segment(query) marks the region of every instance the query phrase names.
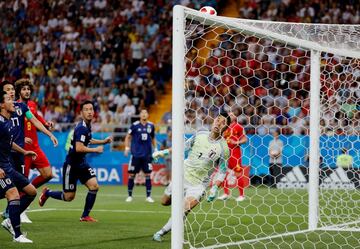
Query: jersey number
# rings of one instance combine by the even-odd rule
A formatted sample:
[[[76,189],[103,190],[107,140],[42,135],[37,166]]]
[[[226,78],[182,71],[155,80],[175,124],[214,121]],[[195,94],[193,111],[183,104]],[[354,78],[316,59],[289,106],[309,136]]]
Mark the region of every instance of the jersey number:
[[[90,168],[88,169],[91,176],[95,176],[95,172],[94,169]]]
[[[146,133],[142,133],[141,135],[141,139],[144,141],[146,141],[148,138],[148,134]]]
[[[19,125],[19,121],[18,117],[14,117],[16,118],[11,118],[13,126],[19,126],[20,124]]]
[[[203,153],[201,152],[200,151],[198,158],[199,159],[202,157]]]

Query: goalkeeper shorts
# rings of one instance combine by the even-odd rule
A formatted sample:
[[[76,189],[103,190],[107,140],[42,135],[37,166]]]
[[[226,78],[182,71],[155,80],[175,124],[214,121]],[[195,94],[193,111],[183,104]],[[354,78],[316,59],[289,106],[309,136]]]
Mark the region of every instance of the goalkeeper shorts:
[[[186,198],[191,197],[199,201],[201,200],[205,193],[205,187],[203,184],[199,184],[195,185],[191,184],[186,181],[184,181],[184,197]],[[164,193],[165,195],[170,196],[172,195],[172,183],[170,183],[165,189]]]

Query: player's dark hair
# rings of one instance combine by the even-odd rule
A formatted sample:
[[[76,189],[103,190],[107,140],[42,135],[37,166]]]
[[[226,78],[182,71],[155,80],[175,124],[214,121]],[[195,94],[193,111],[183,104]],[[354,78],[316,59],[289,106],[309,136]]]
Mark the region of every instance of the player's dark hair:
[[[4,98],[5,100],[4,96],[6,95],[6,92],[1,89],[0,90],[0,103],[4,103]]]
[[[15,83],[15,91],[17,96],[19,97],[21,89],[25,86],[29,86],[31,93],[32,93],[34,89],[34,84],[30,81],[32,80],[25,78],[24,78],[17,80]]]
[[[3,89],[5,85],[11,84],[10,85],[14,86],[14,83],[7,80],[5,80],[1,82],[0,85],[0,91],[1,91],[5,90]]]
[[[224,111],[223,110],[220,114],[220,116],[222,116],[226,119],[226,123],[228,127],[231,123],[231,119],[228,113]]]
[[[81,110],[82,110],[84,105],[91,104],[94,108],[94,106],[93,102],[89,100],[85,100],[82,104],[81,102],[80,109]]]

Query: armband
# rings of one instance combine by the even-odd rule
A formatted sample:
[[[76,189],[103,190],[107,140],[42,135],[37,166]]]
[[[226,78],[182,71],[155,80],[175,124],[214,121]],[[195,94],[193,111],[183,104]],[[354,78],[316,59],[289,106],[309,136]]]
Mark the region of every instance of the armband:
[[[25,115],[28,120],[29,120],[33,118],[33,115],[31,111],[30,110],[26,112]]]

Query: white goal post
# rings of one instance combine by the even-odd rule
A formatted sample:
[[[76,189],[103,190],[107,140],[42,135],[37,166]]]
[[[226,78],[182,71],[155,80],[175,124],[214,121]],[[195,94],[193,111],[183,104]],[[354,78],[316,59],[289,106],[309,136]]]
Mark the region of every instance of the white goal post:
[[[172,204],[171,212],[172,220],[171,249],[179,249],[184,247],[195,248],[238,248],[233,246],[245,245],[245,248],[256,248],[252,243],[263,243],[260,248],[279,248],[283,246],[290,246],[294,241],[302,248],[312,248],[307,246],[316,246],[312,240],[312,236],[320,238],[328,236],[327,231],[348,231],[345,241],[360,241],[354,237],[358,230],[360,219],[358,214],[354,218],[354,222],[349,221],[350,217],[360,210],[358,209],[360,198],[358,192],[343,193],[342,190],[325,190],[323,199],[321,199],[320,176],[320,158],[330,161],[338,154],[330,155],[328,151],[321,157],[321,137],[325,143],[334,144],[334,149],[339,149],[338,144],[343,145],[342,141],[334,140],[337,136],[322,136],[323,107],[328,100],[322,97],[322,74],[329,78],[334,74],[337,79],[337,84],[342,84],[341,75],[335,65],[333,71],[327,71],[324,61],[328,61],[337,56],[339,64],[344,63],[345,67],[351,65],[355,69],[343,69],[350,71],[353,76],[356,69],[360,72],[360,26],[353,25],[306,24],[248,20],[209,15],[181,6],[174,6],[173,11],[173,67],[172,84],[173,88],[172,107]],[[307,213],[301,213],[300,208],[294,207],[301,219],[308,219],[300,224],[295,224],[291,217],[289,222],[280,220],[279,225],[284,228],[284,233],[276,232],[276,223],[271,223],[268,228],[266,224],[260,226],[256,219],[270,220],[267,216],[258,217],[256,213],[249,214],[251,209],[258,210],[251,202],[251,195],[249,203],[240,210],[239,204],[205,203],[200,206],[194,222],[189,222],[190,230],[193,223],[199,230],[204,226],[215,226],[217,221],[222,227],[211,228],[206,232],[188,236],[184,235],[183,196],[183,171],[185,134],[188,130],[185,124],[187,120],[185,113],[186,108],[191,108],[190,104],[186,102],[187,63],[195,62],[185,58],[187,54],[198,45],[194,40],[202,40],[207,53],[201,54],[198,49],[196,56],[204,62],[216,47],[216,39],[222,35],[217,33],[215,38],[205,36],[216,29],[221,30],[229,36],[239,33],[244,41],[256,36],[256,41],[264,47],[271,47],[275,70],[279,70],[281,76],[291,70],[283,71],[277,67],[286,60],[284,55],[280,62],[276,62],[278,50],[287,49],[291,55],[298,49],[305,51],[303,57],[309,57],[309,66],[305,63],[301,68],[303,75],[308,76],[306,70],[310,67],[310,90],[305,88],[299,90],[306,91],[309,98],[309,128],[303,129],[308,131],[309,146],[308,151],[309,161],[306,192],[289,192],[285,190],[261,186],[251,190],[258,196],[264,192],[264,199],[268,196],[275,196],[275,204],[268,204],[271,212],[273,205],[283,209],[276,200],[286,199],[285,205],[293,205],[291,197],[286,197],[287,192],[291,196],[300,196],[301,201],[307,198],[307,202],[298,204],[308,208]],[[328,207],[321,211],[320,202],[328,204],[326,198],[334,198],[342,194],[350,204],[345,207],[351,209],[347,214],[347,219],[341,220],[340,216],[334,224],[332,218],[326,218],[324,222],[320,221],[320,215],[333,215]],[[265,48],[253,49],[254,59],[266,56],[270,58],[270,54],[265,54]],[[236,82],[237,78],[227,70],[232,70],[242,72],[242,68],[226,68],[219,76],[229,75],[234,76],[234,84],[241,84]],[[235,211],[243,214],[244,219],[250,220],[248,227],[243,227],[244,222],[241,217],[234,220]],[[336,118],[341,122],[356,122],[347,115]],[[240,55],[243,50],[236,50],[236,42],[234,48],[220,48],[219,51],[233,50]],[[249,236],[242,236],[232,230],[240,230],[248,231]],[[350,140],[351,150],[360,152],[360,148],[356,148],[354,140]],[[245,77],[246,83],[251,80],[260,81],[254,73],[254,77]],[[270,219],[282,220],[280,216],[286,216],[286,211]],[[208,223],[199,219],[209,219],[216,215],[215,221]],[[304,233],[305,241],[299,242],[297,236]],[[269,76],[273,71],[264,69],[262,73]],[[222,237],[218,234],[227,232],[234,234]],[[218,67],[225,67],[219,58]],[[330,91],[339,89],[330,84]],[[209,73],[204,77],[213,79],[213,75]],[[256,162],[253,157],[249,159],[250,164]],[[265,207],[267,203],[264,200],[259,205]],[[360,80],[360,76],[353,77],[355,82]],[[260,176],[261,181],[266,180],[266,176]],[[291,236],[291,241],[285,241],[287,236]],[[216,207],[221,209],[223,213],[217,212]],[[338,241],[342,241],[343,236],[341,233]],[[277,246],[275,240],[282,239]],[[298,62],[291,62],[289,68]],[[296,71],[295,79],[301,73]],[[325,248],[330,248],[324,240]],[[318,234],[317,231],[324,231],[324,234]],[[297,226],[298,229],[292,229],[291,226]],[[198,127],[191,127],[194,132]],[[232,59],[232,67],[236,58]],[[207,67],[205,63],[199,67]],[[331,111],[329,106],[325,111]],[[285,161],[289,162],[291,155]],[[190,39],[194,39],[189,46]],[[342,216],[342,212],[335,215]],[[194,116],[198,115],[195,109]],[[196,86],[201,85],[195,81]],[[240,97],[229,94],[235,98]],[[302,99],[302,103],[308,100]],[[254,149],[254,145],[248,149]],[[236,224],[234,229],[230,227]],[[267,228],[270,232],[264,232]],[[265,60],[258,63],[265,63]],[[193,234],[198,230],[194,229]]]

